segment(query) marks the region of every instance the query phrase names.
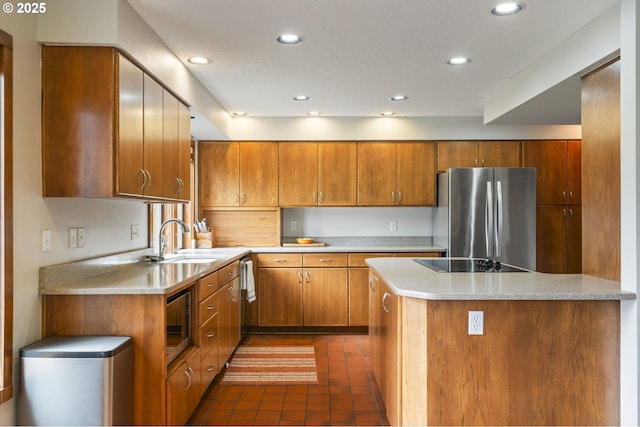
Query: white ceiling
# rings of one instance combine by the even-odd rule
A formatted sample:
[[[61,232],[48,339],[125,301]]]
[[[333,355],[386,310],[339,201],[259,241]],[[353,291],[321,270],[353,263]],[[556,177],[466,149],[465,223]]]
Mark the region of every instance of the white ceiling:
[[[515,16],[495,17],[489,12],[500,0],[127,0],[228,112],[245,111],[249,116],[282,117],[305,116],[309,110],[318,110],[325,116],[368,117],[390,110],[402,117],[482,116],[484,99],[511,78],[615,4],[618,0],[525,0],[526,9]],[[579,84],[558,84],[557,92],[546,96],[554,110],[536,107],[548,117],[551,110],[557,124],[579,124]],[[279,34],[300,33],[305,41],[298,45],[279,45],[275,39]],[[189,65],[185,60],[194,54],[213,58],[212,64],[202,66]],[[471,56],[472,63],[462,66],[450,66],[445,63],[450,56]],[[513,114],[517,121],[540,122],[528,110],[526,114]],[[389,96],[405,94],[409,99],[403,102],[391,102]],[[299,103],[291,98],[301,93],[310,96],[311,100]]]

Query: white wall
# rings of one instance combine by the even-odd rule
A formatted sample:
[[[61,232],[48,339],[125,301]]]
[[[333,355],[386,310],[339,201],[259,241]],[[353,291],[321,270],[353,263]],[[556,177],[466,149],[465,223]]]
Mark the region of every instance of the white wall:
[[[323,207],[321,208],[293,208],[283,209],[282,218],[283,223],[282,230],[283,237],[335,237],[339,236],[352,237],[423,237],[432,235],[432,208],[387,207],[383,208],[366,207],[352,208]],[[390,231],[390,221],[396,221],[397,231]],[[296,221],[296,230],[291,230],[291,221]]]
[[[639,196],[640,180],[640,152],[637,148],[637,144],[640,139],[640,122],[637,115],[640,110],[640,77],[639,73],[640,53],[640,8],[635,0],[622,0],[620,13],[621,23],[621,191],[621,288],[638,294],[638,280],[640,276],[640,200]],[[638,392],[639,371],[638,362],[639,327],[638,300],[623,302],[621,309],[621,425],[639,425],[640,396]]]

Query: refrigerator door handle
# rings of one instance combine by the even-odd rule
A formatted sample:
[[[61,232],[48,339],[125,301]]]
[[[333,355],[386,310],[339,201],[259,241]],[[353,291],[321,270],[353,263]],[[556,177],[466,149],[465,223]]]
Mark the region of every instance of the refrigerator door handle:
[[[495,256],[500,258],[501,252],[500,254],[503,229],[503,204],[502,181],[496,181],[496,198],[497,204],[496,217],[497,229],[495,235]]]
[[[492,182],[487,181],[487,189],[485,217],[485,235],[486,257],[491,259],[491,237],[493,233],[493,201],[492,186]]]

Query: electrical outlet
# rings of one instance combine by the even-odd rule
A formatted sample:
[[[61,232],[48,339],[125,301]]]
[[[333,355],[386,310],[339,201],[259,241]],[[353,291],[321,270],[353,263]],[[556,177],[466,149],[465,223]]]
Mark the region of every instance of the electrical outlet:
[[[484,311],[468,311],[468,335],[483,335],[484,331]]]
[[[138,225],[131,225],[131,230],[130,237],[131,235],[131,240],[135,240],[140,238],[140,226]]]
[[[290,224],[290,231],[296,231],[297,227],[297,222],[295,221],[291,221]]]
[[[75,228],[68,228],[68,247],[72,249],[77,248],[78,244],[77,237],[77,229]]]
[[[85,241],[85,231],[84,227],[78,227],[77,230],[77,247],[80,248],[84,247]]]
[[[52,234],[50,229],[43,229],[42,232],[42,245],[41,249],[43,253],[50,252],[51,252],[51,244]]]
[[[396,220],[392,220],[391,222],[390,220],[390,231],[397,231],[397,222]]]

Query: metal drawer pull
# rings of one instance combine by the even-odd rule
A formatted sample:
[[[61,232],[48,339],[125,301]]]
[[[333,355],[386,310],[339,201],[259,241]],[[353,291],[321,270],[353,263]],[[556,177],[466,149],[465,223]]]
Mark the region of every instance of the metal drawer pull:
[[[207,338],[211,338],[215,336],[215,332],[210,332],[207,334]]]
[[[208,287],[212,287],[214,286],[213,282],[208,282],[206,286]]]
[[[330,263],[334,260],[330,259],[320,259],[320,262],[325,263]]]
[[[276,259],[275,262],[280,263],[285,263],[288,261],[285,259]]]
[[[213,366],[208,366],[207,368],[207,372],[211,372],[215,370],[215,367]]]
[[[208,307],[207,305],[207,310],[214,310],[215,308],[215,306],[213,305],[209,305]]]
[[[371,276],[369,280],[369,285],[371,289],[371,290],[375,292],[376,290],[373,286],[373,282],[378,280],[379,279],[375,276]]]
[[[386,291],[383,295],[382,302],[382,307],[385,312],[389,312],[390,310],[385,304],[386,298],[392,296],[388,293]]]

